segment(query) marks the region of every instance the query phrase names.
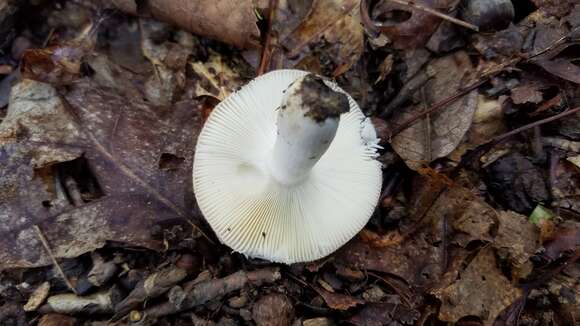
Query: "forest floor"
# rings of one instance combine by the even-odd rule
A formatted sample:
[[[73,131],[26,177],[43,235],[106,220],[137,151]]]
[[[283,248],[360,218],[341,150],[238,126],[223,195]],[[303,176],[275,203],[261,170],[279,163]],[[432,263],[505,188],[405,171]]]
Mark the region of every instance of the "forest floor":
[[[0,0],[0,325],[303,325],[307,326],[344,325],[578,325],[580,318],[580,6],[576,0],[268,0],[239,1],[213,0],[58,0]],[[220,101],[258,75],[280,68],[303,69],[335,80],[372,120],[381,139],[380,161],[383,165],[383,187],[377,208],[366,227],[340,250],[316,262],[283,265],[245,257],[220,244],[196,205],[191,176],[196,140],[206,118]]]

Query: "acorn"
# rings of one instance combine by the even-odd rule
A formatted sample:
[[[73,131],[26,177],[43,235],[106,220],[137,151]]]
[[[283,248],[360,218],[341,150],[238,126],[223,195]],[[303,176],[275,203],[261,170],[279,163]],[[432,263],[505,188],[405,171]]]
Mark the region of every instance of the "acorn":
[[[513,19],[515,14],[514,7],[511,0],[463,0],[460,13],[461,18],[465,21],[479,27],[480,31],[486,32],[503,30],[509,26]]]

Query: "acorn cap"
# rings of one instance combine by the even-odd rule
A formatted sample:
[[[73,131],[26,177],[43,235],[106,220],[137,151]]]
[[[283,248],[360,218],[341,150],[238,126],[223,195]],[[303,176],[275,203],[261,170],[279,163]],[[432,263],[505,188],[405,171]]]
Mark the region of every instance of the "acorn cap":
[[[347,96],[350,110],[340,116],[336,133],[328,148],[302,181],[294,184],[279,182],[273,176],[269,165],[278,133],[277,118],[286,88],[309,73],[298,70],[276,70],[258,77],[217,105],[208,118],[198,138],[193,167],[193,180],[195,196],[202,213],[220,240],[234,250],[249,256],[277,262],[290,263],[312,261],[332,253],[348,241],[362,229],[372,214],[379,198],[382,180],[381,165],[376,159],[378,144],[374,127],[361,111],[354,100],[332,81],[323,80],[328,87]]]

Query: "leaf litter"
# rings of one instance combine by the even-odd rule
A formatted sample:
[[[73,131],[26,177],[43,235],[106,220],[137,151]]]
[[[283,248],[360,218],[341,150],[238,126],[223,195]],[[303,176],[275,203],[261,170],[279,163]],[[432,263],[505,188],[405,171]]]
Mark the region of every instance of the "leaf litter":
[[[23,324],[37,320],[39,325],[110,324],[225,325],[329,325],[346,322],[356,325],[503,324],[566,325],[578,320],[578,280],[580,157],[579,114],[568,114],[580,106],[577,51],[580,6],[571,1],[513,1],[515,17],[508,27],[500,16],[495,31],[477,32],[463,20],[467,6],[454,1],[259,0],[234,6],[226,1],[102,1],[64,1],[60,3],[0,3],[0,77],[0,270],[0,324]],[[192,189],[191,168],[197,134],[214,106],[258,73],[280,68],[302,68],[334,79],[352,94],[377,127],[381,137],[384,187],[379,206],[365,230],[334,254],[314,263],[279,266],[243,257],[218,244],[197,209]]]

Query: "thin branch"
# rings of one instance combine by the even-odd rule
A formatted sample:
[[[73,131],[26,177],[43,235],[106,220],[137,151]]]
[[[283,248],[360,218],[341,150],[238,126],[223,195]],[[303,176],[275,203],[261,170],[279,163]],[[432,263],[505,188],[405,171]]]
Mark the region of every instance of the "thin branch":
[[[269,12],[267,26],[266,34],[264,44],[261,53],[261,57],[260,64],[257,71],[258,76],[263,74],[268,71],[270,64],[272,53],[271,45],[272,41],[272,29],[275,18],[276,11],[278,6],[278,0],[269,0]]]
[[[431,113],[449,105],[470,92],[476,89],[483,84],[487,82],[488,78],[484,78],[467,87],[462,89],[455,94],[436,103],[429,108],[425,110],[413,117],[402,123],[393,130],[391,134],[391,138],[397,135],[401,132],[408,128],[412,125],[417,121],[423,118]]]
[[[63,270],[53,254],[48,242],[38,225],[34,225],[33,227],[38,237],[50,258],[57,271],[66,284],[73,293],[78,295],[74,287],[70,281],[65,274]]]
[[[547,123],[555,121],[576,113],[580,113],[580,106],[566,111],[544,119],[539,120],[535,122],[528,124],[499,136],[495,137],[486,143],[481,145],[476,149],[473,152],[466,154],[461,160],[457,167],[456,165],[455,171],[459,171],[463,167],[470,164],[472,162],[477,158],[478,159],[490,150],[495,146],[512,137],[513,136],[525,131],[529,130]]]
[[[445,14],[438,11],[429,7],[419,4],[414,1],[400,0],[388,0],[390,1],[404,6],[408,6],[413,8],[427,13],[438,17],[442,19],[455,24],[472,30],[479,33],[479,27],[470,23],[466,22]]]

